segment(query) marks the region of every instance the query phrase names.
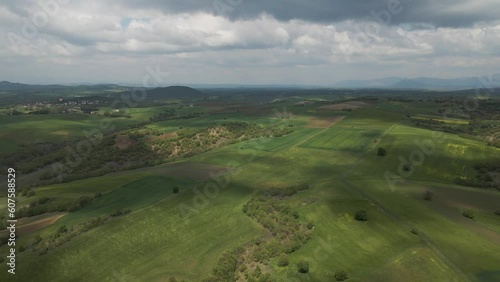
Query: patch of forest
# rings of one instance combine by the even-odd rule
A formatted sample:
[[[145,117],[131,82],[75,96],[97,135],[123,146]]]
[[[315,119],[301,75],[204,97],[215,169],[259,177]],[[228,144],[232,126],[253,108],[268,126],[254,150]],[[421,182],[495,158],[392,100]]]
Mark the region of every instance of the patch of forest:
[[[115,134],[106,137],[86,155],[82,155],[82,158],[78,166],[72,167],[67,166],[62,169],[63,181],[70,181],[90,177],[100,176],[108,173],[157,165],[203,153],[221,147],[243,141],[263,137],[281,137],[294,131],[289,127],[264,127],[259,125],[242,122],[228,122],[221,124],[216,124],[202,129],[184,129],[177,131],[176,136],[161,138],[155,137],[163,137],[155,130],[132,130],[127,132],[128,144],[124,147],[117,146],[117,135]],[[52,175],[44,176],[47,178],[58,177],[55,171]]]
[[[273,189],[257,192],[243,207],[243,212],[262,225],[266,229],[263,235],[244,245],[231,250],[226,250],[221,256],[210,277],[205,278],[203,282],[220,281],[271,281],[271,276],[269,264],[271,258],[280,257],[280,266],[285,267],[288,265],[288,261],[287,254],[291,253],[297,250],[305,244],[311,239],[313,223],[304,223],[299,220],[300,215],[287,204],[287,199],[297,193],[310,188],[308,184],[298,185],[280,189]]]

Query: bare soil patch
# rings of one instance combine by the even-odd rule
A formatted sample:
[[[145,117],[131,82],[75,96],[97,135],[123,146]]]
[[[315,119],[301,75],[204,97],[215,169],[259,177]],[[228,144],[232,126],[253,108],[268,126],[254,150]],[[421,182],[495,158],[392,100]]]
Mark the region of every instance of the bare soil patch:
[[[336,104],[322,106],[318,108],[320,109],[329,110],[340,111],[346,109],[350,109],[354,110],[365,107],[370,105],[370,104],[360,101],[351,101],[353,102],[348,102]]]
[[[150,141],[163,140],[173,138],[178,136],[176,131],[168,133],[167,133],[157,136],[152,137],[154,138],[149,139]]]
[[[327,117],[319,118],[317,117],[309,118],[306,127],[311,128],[327,128],[332,126],[339,122],[345,118],[345,116],[336,116],[332,117]]]
[[[315,102],[309,101],[301,101],[294,104],[300,106],[301,106],[313,104]]]
[[[227,106],[229,107],[225,107],[213,110],[211,113],[218,114],[230,113],[241,112],[248,112],[252,110],[252,107],[248,106]]]
[[[43,218],[27,224],[17,227],[16,232],[17,234],[21,236],[23,235],[30,234],[54,223],[59,219],[65,215],[67,213],[50,213],[52,214],[47,214],[47,217]]]
[[[116,137],[115,142],[115,146],[119,149],[121,150],[126,149],[131,146],[137,143],[133,140],[127,135],[120,135]]]

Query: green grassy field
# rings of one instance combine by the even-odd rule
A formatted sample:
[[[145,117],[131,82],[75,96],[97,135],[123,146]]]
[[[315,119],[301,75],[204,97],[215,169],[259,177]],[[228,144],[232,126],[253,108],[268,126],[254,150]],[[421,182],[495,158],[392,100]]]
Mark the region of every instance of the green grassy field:
[[[62,200],[72,200],[102,192],[103,196],[94,200],[88,207],[65,215],[54,223],[19,239],[19,244],[28,245],[37,233],[46,238],[64,224],[70,226],[94,217],[108,214],[119,208],[130,208],[132,212],[73,238],[67,243],[41,256],[28,250],[18,255],[18,281],[27,281],[34,276],[39,281],[167,281],[172,275],[179,281],[199,281],[211,273],[223,251],[232,249],[266,233],[263,227],[242,212],[242,207],[255,191],[288,186],[306,182],[311,188],[286,199],[287,204],[297,213],[300,221],[313,223],[312,239],[289,255],[290,265],[281,268],[276,257],[270,259],[265,269],[273,274],[275,281],[335,281],[334,272],[345,269],[350,281],[499,281],[500,269],[500,217],[493,214],[500,199],[498,191],[461,187],[451,183],[459,176],[473,177],[473,163],[499,155],[500,151],[481,142],[449,134],[442,135],[441,142],[435,142],[436,132],[405,125],[404,102],[387,102],[370,105],[345,114],[346,118],[329,128],[307,128],[307,119],[339,116],[337,112],[320,110],[316,104],[293,108],[290,101],[289,107],[301,115],[291,119],[294,133],[278,138],[263,138],[237,143],[185,159],[185,163],[174,168],[164,165],[36,188],[37,194],[30,198],[22,197],[18,199],[21,206],[44,197],[56,197]],[[179,127],[203,127],[215,122],[242,121],[270,125],[275,119],[270,116],[252,116],[242,113],[225,113],[197,118],[153,123],[149,127],[170,132]],[[409,158],[424,140],[434,140],[434,148],[408,177],[398,176],[400,157]],[[235,168],[230,175],[225,175],[228,184],[212,197],[202,189],[215,181],[218,171],[208,163]],[[411,112],[431,115],[439,107],[431,103],[410,103]],[[297,273],[296,262],[307,260],[311,266],[308,274]],[[367,210],[369,221],[361,222],[353,219],[357,210]],[[464,218],[460,212],[466,208],[473,209],[477,216],[475,221]],[[385,175],[389,171],[405,182],[389,185]],[[421,195],[426,189],[435,193],[432,201],[424,201]],[[6,264],[0,264],[0,281],[7,281]],[[143,119],[151,112],[138,110],[133,118]],[[377,156],[376,151],[380,146],[387,150],[387,156]],[[174,185],[181,188],[178,194],[171,193]],[[189,217],[185,216],[186,207],[193,208]],[[0,253],[6,253],[6,246],[1,246]],[[0,209],[7,208],[2,200]]]
[[[16,144],[27,144],[39,142],[44,142],[59,141],[63,139],[69,140],[84,137],[84,131],[96,130],[101,128],[100,122],[106,117],[80,114],[64,114],[60,115],[41,115],[19,116],[0,116],[0,125],[3,129],[0,133],[0,139],[4,141],[9,141]],[[114,127],[117,130],[124,129],[129,125],[139,123],[136,120],[123,118],[113,118],[108,128]]]
[[[497,254],[500,250],[500,246],[495,239],[485,236],[483,231],[475,226],[481,224],[481,218],[478,222],[462,221],[461,209],[455,210],[455,215],[450,215],[438,208],[436,210],[428,207],[432,204],[438,207],[448,201],[455,201],[461,191],[459,187],[437,185],[428,183],[410,182],[398,186],[394,192],[389,189],[384,181],[365,180],[352,183],[360,187],[378,202],[389,208],[392,213],[396,214],[401,221],[409,224],[426,235],[439,250],[455,265],[471,279],[496,271],[496,275],[491,274],[489,278],[481,281],[496,281],[500,263],[500,259]],[[500,203],[500,196],[497,192],[491,191],[487,192],[470,190],[468,198],[476,198],[476,202],[482,203],[475,210],[492,213],[492,205]],[[436,195],[431,204],[421,199],[421,193],[429,189],[435,191]],[[467,203],[462,207],[468,207]]]
[[[387,149],[387,155],[384,157],[377,156],[375,151],[367,155],[363,162],[363,169],[358,170],[357,177],[368,178],[384,178],[386,172],[393,174],[400,178],[404,178],[426,180],[434,180],[440,182],[451,182],[457,177],[471,177],[475,174],[473,165],[479,162],[486,161],[491,157],[500,155],[500,149],[487,146],[482,142],[463,138],[453,134],[440,134],[430,130],[411,127],[403,125],[397,125],[391,130],[377,146]],[[415,166],[414,172],[404,173],[400,173],[399,167],[401,163],[411,162],[421,165]]]
[[[34,275],[41,281],[66,281],[70,280],[89,281],[114,281],[122,279],[131,279],[135,281],[165,280],[170,276],[192,280],[208,274],[222,251],[250,240],[259,233],[259,226],[239,211],[250,192],[235,188],[223,192],[216,198],[211,200],[208,207],[186,220],[179,212],[177,204],[181,203],[192,204],[193,193],[185,191],[157,202],[106,225],[92,230],[75,238],[55,251],[42,256],[36,254],[26,255],[21,254],[17,278],[23,281]],[[56,227],[64,221],[62,220],[52,227]],[[88,269],[97,269],[89,273]]]
[[[346,151],[357,153],[358,152],[363,152],[369,144],[373,143],[376,138],[380,136],[381,132],[372,130],[358,129],[352,129],[339,127],[335,127],[330,129],[318,136],[300,146],[306,148],[331,150]]]
[[[7,154],[15,152],[18,148],[17,144],[15,142],[11,141],[4,140],[0,140],[0,154]]]
[[[291,265],[300,260],[304,259],[310,262],[311,268],[310,274],[300,276],[293,267],[283,269],[274,265],[280,281],[290,281],[294,278],[313,281],[335,281],[334,273],[339,270],[345,270],[349,274],[349,281],[409,281],[417,275],[421,280],[432,281],[453,281],[455,275],[432,251],[407,229],[403,228],[386,215],[381,212],[368,201],[361,199],[346,187],[341,184],[332,186],[331,182],[327,182],[317,188],[310,194],[301,194],[296,204],[301,206],[299,210],[315,223],[314,232],[315,236],[312,241],[291,256]],[[353,219],[353,214],[360,209],[365,209],[370,216],[368,222],[359,222]],[[314,198],[316,202],[309,202],[310,198]],[[310,203],[303,206],[304,202]],[[418,267],[413,265],[418,263]]]

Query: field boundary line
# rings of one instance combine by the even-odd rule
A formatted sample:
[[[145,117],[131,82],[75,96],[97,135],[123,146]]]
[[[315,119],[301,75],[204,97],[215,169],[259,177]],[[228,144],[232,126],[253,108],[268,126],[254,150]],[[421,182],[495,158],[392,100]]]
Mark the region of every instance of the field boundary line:
[[[312,135],[305,138],[281,150],[275,151],[260,157],[253,159],[251,162],[245,163],[241,165],[236,167],[236,168],[240,168],[250,164],[253,162],[262,160],[273,155],[281,152],[288,149],[298,147],[304,143],[317,136],[339,123],[334,123],[336,124],[333,124],[329,127],[323,129],[317,132],[312,134]]]
[[[363,160],[365,156],[375,148],[376,148],[389,132],[393,130],[399,123],[395,123],[397,124],[394,124],[384,132],[378,137],[378,141],[370,146],[367,146],[367,148],[365,152],[361,154],[357,160],[343,173],[342,173],[341,177],[342,181],[345,180],[352,171],[358,167],[359,163]]]
[[[382,204],[369,195],[364,191],[348,181],[346,178],[353,170],[357,168],[359,163],[363,160],[365,156],[369,153],[382,141],[384,137],[400,123],[394,124],[381,135],[376,143],[368,147],[364,154],[359,157],[357,161],[346,170],[341,176],[340,181],[351,188],[367,200],[375,205],[382,213],[390,218],[398,224],[408,230],[412,230],[413,226],[402,219],[395,213],[391,211]],[[438,248],[424,233],[419,233],[419,237],[442,261],[464,281],[472,281],[469,277]]]
[[[395,213],[391,211],[379,202],[357,187],[351,183],[344,179],[342,179],[341,182],[348,186],[365,198],[370,202],[374,204],[382,213],[390,218],[398,224],[408,230],[414,228],[411,224],[407,223],[402,219]],[[418,237],[441,259],[447,264],[449,268],[453,271],[464,281],[472,281],[467,275],[460,270],[460,268],[453,263],[423,232],[419,232]]]

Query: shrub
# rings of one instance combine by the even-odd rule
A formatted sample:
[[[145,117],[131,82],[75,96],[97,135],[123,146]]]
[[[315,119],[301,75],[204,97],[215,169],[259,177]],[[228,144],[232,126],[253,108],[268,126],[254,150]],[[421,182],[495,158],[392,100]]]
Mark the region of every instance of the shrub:
[[[72,212],[78,211],[81,207],[78,203],[73,203],[69,205],[67,209],[67,211],[71,213]]]
[[[359,221],[366,221],[368,220],[367,216],[367,212],[364,210],[361,210],[357,211],[355,215],[355,219]]]
[[[172,276],[169,278],[169,282],[177,282],[176,278]]]
[[[124,209],[118,208],[120,209],[116,209],[113,213],[110,214],[111,217],[117,217],[125,215],[131,212],[131,210],[129,209]]]
[[[337,282],[338,281],[345,281],[348,277],[347,272],[343,270],[340,270],[335,272],[334,276]]]
[[[500,210],[497,210],[495,213],[495,214],[500,216]]]
[[[68,230],[66,226],[64,225],[63,225],[57,230],[57,234],[62,234],[67,232]]]
[[[470,210],[464,210],[462,214],[463,216],[468,218],[473,219],[475,218],[474,212],[473,211],[469,209]]]
[[[32,244],[33,245],[37,245],[44,239],[38,234],[36,234],[34,238],[34,240]]]
[[[258,265],[255,269],[254,274],[256,277],[260,277],[262,273],[261,269]]]
[[[83,196],[79,198],[78,203],[82,208],[88,206],[92,202],[92,198],[91,198],[87,196]]]
[[[8,242],[8,237],[0,237],[0,246],[6,245]]]
[[[96,192],[94,195],[94,199],[102,197],[102,193],[100,192]]]
[[[34,201],[30,203],[29,207],[31,208],[46,205],[44,204],[48,203],[52,201],[52,199],[47,197],[42,197],[44,198],[40,198],[38,201]]]
[[[41,249],[39,253],[39,255],[43,255],[47,254],[48,250],[48,248],[46,247],[42,249]]]
[[[174,186],[173,188],[173,192],[174,194],[179,193],[179,187],[178,186]]]
[[[242,264],[241,266],[240,264],[239,271],[244,273],[245,272],[246,272],[248,268],[247,267],[245,264]]]
[[[413,228],[410,230],[411,233],[418,236],[419,233],[417,229]]]
[[[28,194],[27,192],[27,197],[31,197],[35,195],[37,193],[33,190],[29,190]]]
[[[297,263],[297,266],[298,272],[303,273],[308,273],[309,271],[309,263],[306,261],[302,260]]]
[[[422,195],[424,200],[429,201],[431,201],[434,194],[430,191],[427,190],[427,191],[422,194],[424,195]]]
[[[49,180],[55,177],[54,173],[50,172],[51,171],[47,171],[43,173],[39,176],[40,181],[41,180]]]
[[[407,164],[406,163],[403,167],[403,169],[405,172],[409,172],[411,169],[411,165]]]
[[[386,150],[383,148],[378,148],[377,153],[378,156],[385,156],[386,154]]]
[[[282,253],[279,257],[278,262],[278,266],[283,267],[287,266],[289,265],[289,261],[288,256],[284,253]]]

